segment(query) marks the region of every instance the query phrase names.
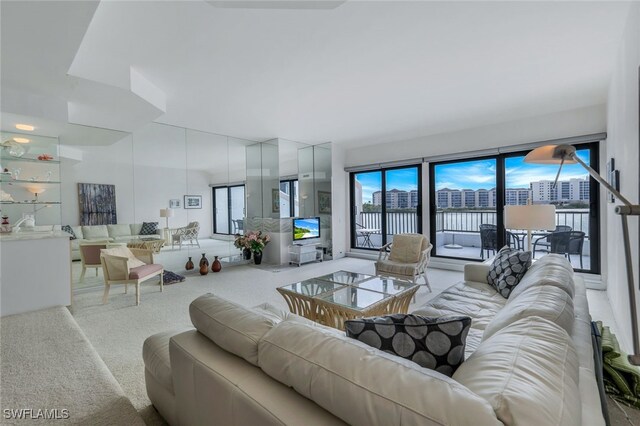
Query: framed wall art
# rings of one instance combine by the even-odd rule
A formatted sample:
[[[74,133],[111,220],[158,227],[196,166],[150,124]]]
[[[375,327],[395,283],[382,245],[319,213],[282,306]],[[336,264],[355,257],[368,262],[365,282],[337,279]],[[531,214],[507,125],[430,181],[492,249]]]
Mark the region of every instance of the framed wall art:
[[[198,195],[185,195],[184,198],[184,208],[187,209],[201,209],[202,207],[202,196]]]

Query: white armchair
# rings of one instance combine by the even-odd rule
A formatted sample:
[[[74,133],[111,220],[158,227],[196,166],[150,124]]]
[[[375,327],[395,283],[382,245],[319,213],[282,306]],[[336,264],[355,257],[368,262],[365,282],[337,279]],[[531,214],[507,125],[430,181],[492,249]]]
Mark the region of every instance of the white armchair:
[[[425,236],[421,234],[398,234],[393,236],[393,242],[387,244],[380,248],[378,259],[375,264],[375,271],[376,275],[408,280],[414,283],[422,276],[428,289],[432,291],[431,287],[426,274],[427,265],[430,259],[430,253],[433,246]]]
[[[152,250],[137,249],[130,249],[126,247],[116,247],[109,249],[102,249],[100,257],[104,274],[105,288],[103,299],[103,304],[107,303],[111,284],[125,284],[125,294],[129,283],[135,285],[136,295],[136,305],[140,304],[140,283],[148,280],[159,275],[160,292],[163,292],[163,277],[164,269],[162,265],[154,263]]]
[[[176,229],[172,236],[172,250],[177,242],[181,250],[182,245],[188,241],[190,245],[195,245],[198,247],[200,247],[198,239],[199,229],[199,222],[195,221],[190,223],[186,226],[181,228]]]

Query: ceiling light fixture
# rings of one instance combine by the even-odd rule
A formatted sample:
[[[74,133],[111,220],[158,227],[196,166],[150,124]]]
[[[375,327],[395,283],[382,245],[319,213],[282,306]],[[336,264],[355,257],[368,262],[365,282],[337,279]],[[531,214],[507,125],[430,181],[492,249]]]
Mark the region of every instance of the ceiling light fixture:
[[[21,143],[29,143],[30,141],[30,139],[21,137],[15,137],[12,139],[16,142]]]
[[[15,127],[20,130],[31,131],[32,131],[36,128],[34,126],[26,124],[16,124]]]

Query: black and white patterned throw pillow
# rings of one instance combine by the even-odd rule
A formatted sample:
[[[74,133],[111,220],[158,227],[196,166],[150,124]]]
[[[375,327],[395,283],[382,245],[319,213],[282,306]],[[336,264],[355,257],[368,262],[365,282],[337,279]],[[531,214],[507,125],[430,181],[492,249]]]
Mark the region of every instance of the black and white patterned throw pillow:
[[[158,226],[158,222],[143,222],[143,224],[140,230],[139,235],[155,235],[157,232]]]
[[[520,251],[504,246],[497,254],[493,262],[487,277],[487,282],[495,288],[504,298],[508,298],[511,292],[518,284],[528,269],[531,265],[532,259],[531,252],[527,251]]]
[[[61,227],[61,230],[70,234],[71,235],[70,240],[74,240],[78,238],[77,237],[74,232],[70,225],[65,225]]]
[[[395,314],[386,316],[349,320],[345,322],[346,335],[376,348],[412,361],[423,367],[435,370],[450,377],[464,360],[466,340],[471,323],[471,317],[461,316],[426,317],[407,314]]]

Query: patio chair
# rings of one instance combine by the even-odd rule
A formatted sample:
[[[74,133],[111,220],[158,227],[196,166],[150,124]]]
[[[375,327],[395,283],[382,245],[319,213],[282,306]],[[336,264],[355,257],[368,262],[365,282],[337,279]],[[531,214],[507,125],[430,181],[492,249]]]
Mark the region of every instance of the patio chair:
[[[571,263],[571,255],[579,255],[580,264],[580,268],[583,269],[583,262],[582,253],[585,237],[585,233],[581,231],[564,231],[562,232],[554,232],[549,235],[548,238],[550,245],[550,253],[555,253],[564,255]]]
[[[177,242],[181,250],[183,244],[185,244],[188,240],[190,245],[197,245],[197,247],[200,247],[198,239],[199,227],[199,222],[195,221],[190,223],[186,226],[181,228],[176,229],[172,236],[172,250]]]
[[[371,235],[379,233],[381,231],[378,229],[366,228],[365,226],[355,222],[356,228],[356,247],[363,247],[374,248],[374,244],[371,240]],[[363,238],[362,243],[363,244],[359,244],[358,240],[361,236]]]
[[[236,220],[232,219],[233,232],[231,233],[236,234],[241,234],[243,233],[244,223],[243,219],[238,219]]]
[[[481,259],[484,260],[484,251],[487,250],[487,257],[489,257],[489,253],[491,250],[494,254],[499,250],[497,239],[497,226],[492,224],[479,224],[481,241]],[[519,250],[522,249],[520,238],[515,234],[509,231],[506,231],[507,245]]]
[[[428,289],[432,291],[430,284],[427,277],[426,271],[430,257],[430,253],[433,246],[425,236],[421,234],[397,234],[393,236],[393,242],[387,244],[381,247],[379,252],[378,259],[375,264],[375,274],[379,276],[383,276],[402,279],[410,281],[415,284],[418,278],[423,278]]]
[[[559,242],[557,240],[563,238],[569,238],[565,235],[553,235],[562,232],[571,232],[573,227],[566,225],[557,225],[554,231],[541,236],[536,239],[533,243],[533,251],[532,255],[535,259],[535,251],[541,251],[547,253],[557,253],[552,250],[552,244],[552,240],[556,240],[553,244],[557,244]],[[566,242],[568,245],[568,240]]]
[[[100,257],[101,249],[106,249],[110,241],[93,241],[79,244],[79,248],[82,270],[79,280],[83,282],[87,268],[95,268],[96,278],[98,275],[98,269],[102,269],[102,265]]]
[[[136,305],[140,305],[140,283],[141,283],[159,275],[160,292],[163,292],[163,277],[164,269],[162,265],[153,263],[153,251],[149,250],[130,248],[122,246],[108,249],[102,249],[100,257],[104,273],[105,289],[103,297],[103,304],[107,303],[111,284],[124,284],[126,295],[129,283],[135,285],[136,293]]]

